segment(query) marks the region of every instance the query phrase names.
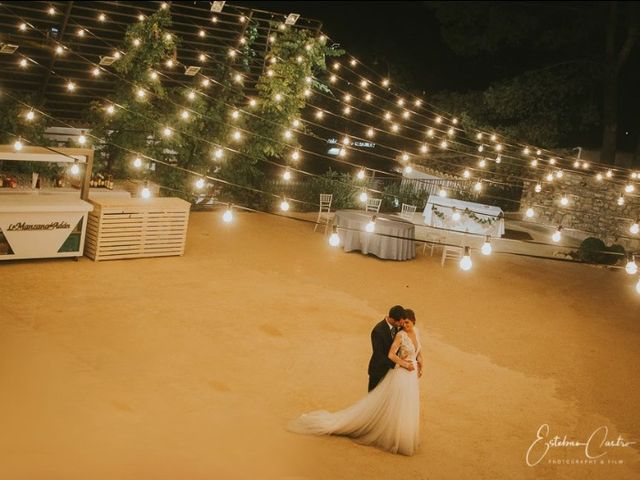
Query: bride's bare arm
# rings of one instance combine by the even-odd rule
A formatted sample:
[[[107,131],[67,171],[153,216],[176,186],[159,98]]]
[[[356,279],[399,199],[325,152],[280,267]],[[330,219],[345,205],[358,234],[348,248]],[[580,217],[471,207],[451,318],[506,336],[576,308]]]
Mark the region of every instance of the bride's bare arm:
[[[421,349],[418,353],[417,358],[418,372],[418,376],[421,377],[423,370],[423,364],[424,366],[423,360],[422,351]]]
[[[412,362],[409,362],[403,359],[396,354],[400,346],[401,337],[398,333],[395,337],[389,352],[388,357],[393,362],[401,367],[411,371],[415,369]]]

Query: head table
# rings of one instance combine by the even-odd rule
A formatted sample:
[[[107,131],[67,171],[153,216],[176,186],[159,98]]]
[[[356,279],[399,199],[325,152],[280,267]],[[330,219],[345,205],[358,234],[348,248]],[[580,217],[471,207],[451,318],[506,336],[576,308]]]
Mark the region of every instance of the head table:
[[[402,260],[407,260],[415,257],[415,225],[392,214],[376,214],[375,231],[371,233],[366,232],[365,228],[375,214],[357,210],[337,210],[334,219],[334,224],[338,229],[345,253],[356,250],[366,254],[371,254],[381,259]]]
[[[430,195],[423,213],[425,225],[459,232],[485,235],[500,238],[505,232],[503,212],[500,207],[481,204],[438,196]],[[456,212],[460,214],[460,220],[455,220],[453,216]]]

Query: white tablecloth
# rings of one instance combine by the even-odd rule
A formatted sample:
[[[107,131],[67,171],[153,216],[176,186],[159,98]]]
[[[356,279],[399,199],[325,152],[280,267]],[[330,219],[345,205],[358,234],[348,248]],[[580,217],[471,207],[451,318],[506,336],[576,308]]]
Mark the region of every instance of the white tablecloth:
[[[415,258],[415,225],[404,220],[394,215],[377,214],[375,230],[372,234],[365,231],[365,227],[374,214],[356,210],[340,210],[335,213],[334,222],[338,229],[345,252],[357,250],[365,254],[371,254],[383,259],[402,260]]]
[[[467,233],[486,235],[499,238],[505,233],[503,213],[502,209],[498,207],[486,205],[465,201],[448,198],[444,198],[434,195],[430,195],[423,213],[425,225]],[[452,219],[454,211],[460,213],[461,219],[457,222]],[[440,218],[434,211],[434,208],[443,214],[445,218]],[[493,220],[489,223],[481,223],[477,220]],[[472,218],[472,215],[478,218],[476,219]]]

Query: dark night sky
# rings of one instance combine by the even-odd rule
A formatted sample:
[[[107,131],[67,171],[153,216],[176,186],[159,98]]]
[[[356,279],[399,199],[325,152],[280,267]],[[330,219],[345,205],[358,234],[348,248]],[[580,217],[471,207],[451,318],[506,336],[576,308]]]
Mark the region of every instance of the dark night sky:
[[[441,35],[439,21],[427,2],[342,2],[318,1],[276,2],[236,2],[243,5],[283,13],[296,12],[305,17],[317,19],[323,23],[323,30],[350,53],[361,59],[382,74],[390,74],[391,78],[397,78],[396,68],[405,73],[404,83],[417,93],[422,92],[427,94],[441,90],[483,90],[502,73],[510,71],[518,72],[517,58],[459,57],[446,45]],[[637,92],[640,81],[640,43],[635,48],[622,73],[620,85],[620,149],[632,150],[635,145],[635,138],[640,127],[640,96]],[[532,12],[541,4],[551,7],[554,2],[523,2],[523,8],[531,8]],[[601,138],[594,138],[593,144],[598,144]]]

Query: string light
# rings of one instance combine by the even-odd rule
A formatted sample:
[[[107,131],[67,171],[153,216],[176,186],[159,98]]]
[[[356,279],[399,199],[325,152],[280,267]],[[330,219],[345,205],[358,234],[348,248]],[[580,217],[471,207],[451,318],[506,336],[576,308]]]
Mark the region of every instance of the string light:
[[[288,140],[292,139],[293,135],[291,131],[291,130],[288,129],[284,131],[283,136],[286,140]]]
[[[479,168],[485,168],[486,166],[486,161],[483,157],[483,159],[479,160],[478,164]]]
[[[381,81],[383,87],[388,87],[390,84],[390,80],[388,79],[383,79],[382,82]]]
[[[199,37],[203,38],[207,35],[206,34],[205,30],[201,29],[200,29],[198,33]]]
[[[501,155],[497,155],[496,159],[495,160],[496,163],[499,164],[500,164],[502,160]]]
[[[233,217],[232,206],[233,205],[229,204],[226,209],[224,213],[222,218],[225,223],[230,223],[233,221]]]
[[[199,61],[201,62],[205,62],[207,57],[206,56],[204,53],[200,53],[198,57]]]
[[[445,189],[441,188],[438,193],[439,197],[443,198],[447,197],[447,191]]]
[[[374,214],[371,219],[366,225],[365,228],[366,232],[371,233],[372,233],[375,231],[376,221],[376,217]]]
[[[28,66],[28,62],[27,59],[23,58],[19,61],[19,66],[23,68],[26,68]]]
[[[283,178],[286,182],[287,181],[291,180],[292,175],[289,169],[286,169],[283,174]]]
[[[428,151],[428,145],[426,144],[422,144],[420,147],[420,152],[423,153],[427,153]]]
[[[429,137],[433,137],[435,133],[433,128],[431,128],[427,130],[427,136]]]
[[[217,148],[214,152],[214,158],[218,160],[222,159],[224,152],[222,148]]]
[[[110,104],[111,105],[106,106],[105,110],[108,115],[112,115],[115,113],[115,109],[114,105]]]
[[[52,16],[56,14],[56,11],[54,7],[52,6],[51,5],[48,9],[48,14]]]
[[[87,140],[86,135],[85,137],[84,132],[81,132],[80,136],[78,138],[78,143],[81,145],[85,145]]]
[[[560,202],[562,206],[567,206],[569,202],[569,200],[567,196],[565,195],[564,194],[561,198]]]
[[[404,167],[404,173],[406,174],[408,174],[412,173],[413,170],[411,166],[409,165],[408,165]]]
[[[237,110],[235,110],[231,112],[231,115],[232,119],[237,120],[240,116],[240,112]]]
[[[280,93],[276,93],[274,96],[274,101],[276,102],[280,102],[282,99],[283,98],[281,94]]]
[[[527,218],[533,218],[535,214],[534,209],[530,207],[526,210],[525,216],[526,215]]]
[[[607,179],[608,178],[612,178],[613,176],[613,171],[610,169],[609,169],[606,174]]]
[[[240,141],[242,137],[242,135],[240,131],[239,130],[235,130],[232,135],[233,140],[238,141]]]
[[[77,35],[80,37],[84,37],[85,33],[85,30],[81,28],[77,30]]]
[[[364,203],[365,202],[368,200],[368,196],[366,190],[363,190],[359,195],[359,200]]]
[[[555,178],[553,174],[552,173],[548,173],[545,178],[548,182],[552,182],[554,179]]]
[[[197,189],[201,189],[205,186],[205,182],[206,183],[204,178],[198,178],[200,179],[196,180],[195,185]]]
[[[142,167],[142,161],[140,157],[135,157],[132,163],[133,167],[137,169],[138,169]]]
[[[142,88],[138,88],[136,92],[136,97],[137,95],[138,99],[144,99],[146,95],[146,91]]]
[[[106,20],[106,15],[104,13],[100,13],[98,17],[98,20],[101,22],[105,22]]]
[[[26,23],[22,23],[18,25],[20,26],[18,27],[20,31],[24,31],[23,32],[27,30],[27,26],[28,27]]]
[[[17,151],[21,151],[23,147],[23,143],[21,138],[19,137],[14,143],[14,149]]]
[[[602,181],[603,179],[603,175],[601,173],[597,173],[596,176],[596,180],[598,181]]]
[[[627,193],[631,193],[635,190],[635,186],[632,184],[627,184],[625,187],[625,192]]]
[[[26,120],[29,121],[33,121],[35,117],[35,114],[33,110],[29,110],[25,115]]]
[[[169,137],[172,136],[173,132],[173,131],[170,127],[166,126],[167,127],[164,127],[162,132],[165,137]]]
[[[471,172],[467,169],[466,168],[463,172],[463,177],[466,178],[470,178],[471,174]]]
[[[66,86],[67,90],[70,92],[71,92],[75,91],[76,87],[75,83],[71,81],[69,81]]]
[[[635,275],[638,271],[638,267],[636,263],[633,255],[630,255],[630,256],[626,265],[625,266],[625,270],[627,274],[631,275]]]
[[[480,180],[478,180],[474,185],[474,189],[476,192],[480,192],[482,189],[482,184]]]
[[[61,45],[57,45],[55,49],[55,53],[58,55],[62,55],[64,53],[64,49]]]
[[[623,194],[620,194],[620,195],[617,200],[617,204],[620,206],[623,206],[625,202],[625,200]]]
[[[289,202],[285,198],[280,204],[280,209],[285,212],[289,210],[290,208]]]
[[[640,220],[636,220],[630,227],[629,230],[631,234],[635,235],[639,233],[640,231]]]
[[[188,111],[186,110],[182,110],[180,114],[180,116],[183,120],[187,120],[188,119],[190,115]]]
[[[563,228],[562,226],[559,226],[553,234],[551,238],[552,238],[552,241],[556,243],[560,242],[561,238],[562,238],[562,234],[561,232]]]
[[[210,83],[210,82],[209,78],[204,78],[201,83],[202,86],[206,88],[207,87],[209,87]]]
[[[563,172],[562,170],[558,170],[556,173],[556,177],[559,179],[563,177]]]
[[[141,44],[141,43],[140,39],[136,38],[135,37],[132,41],[133,46],[135,47],[139,47]]]
[[[490,255],[492,252],[492,246],[490,242],[490,238],[491,237],[487,236],[481,248],[481,253],[484,255]]]
[[[332,228],[332,233],[330,237],[329,238],[329,242],[330,246],[334,247],[338,247],[340,243],[340,237],[337,230],[337,226],[335,224]]]
[[[357,178],[360,180],[363,180],[365,178],[366,174],[364,170],[365,169],[360,169],[357,174]]]
[[[98,77],[99,76],[101,72],[100,68],[96,66],[92,70],[92,74],[94,77]]]
[[[536,184],[534,189],[536,193],[540,193],[542,189],[542,188],[541,184],[537,183],[539,184]]]
[[[145,183],[141,191],[141,197],[145,199],[147,199],[151,197],[151,190],[149,189],[148,182],[145,182]]]
[[[465,245],[464,254],[462,258],[459,263],[459,267],[464,271],[469,271],[472,267],[473,264],[470,255],[470,249],[467,245],[466,247]]]
[[[299,150],[294,150],[291,155],[292,160],[297,161],[300,159],[300,154]]]
[[[80,173],[80,168],[77,162],[78,161],[75,161],[70,168],[70,171],[71,175],[76,176]]]
[[[373,137],[375,134],[375,132],[373,128],[369,128],[367,131],[367,136],[369,137]]]

